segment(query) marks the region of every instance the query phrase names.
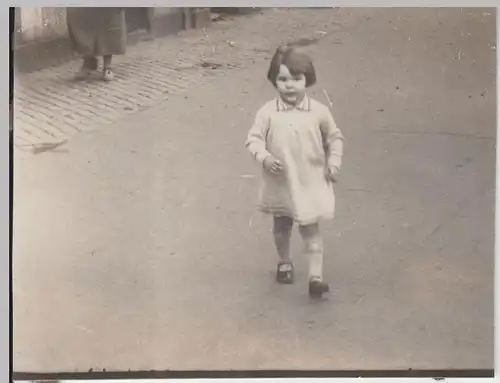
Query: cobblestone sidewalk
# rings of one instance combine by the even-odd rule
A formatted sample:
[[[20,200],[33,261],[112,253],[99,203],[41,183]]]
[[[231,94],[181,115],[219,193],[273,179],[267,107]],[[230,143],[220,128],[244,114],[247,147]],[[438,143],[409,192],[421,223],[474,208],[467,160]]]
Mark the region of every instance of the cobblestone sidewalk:
[[[179,34],[151,41],[146,41],[130,47],[125,56],[116,56],[114,64],[116,74],[114,82],[104,83],[97,77],[87,82],[72,81],[74,73],[80,66],[80,62],[76,61],[37,72],[17,75],[15,82],[14,144],[19,150],[37,152],[64,142],[79,132],[93,130],[166,100],[173,94],[177,94],[201,85],[231,71],[245,68],[260,60],[269,59],[278,43],[294,41],[305,45],[312,44],[322,37],[340,30],[340,24],[335,21],[338,17],[338,8],[304,8],[284,9],[264,9],[260,14],[231,17],[215,22],[209,29],[184,31]]]

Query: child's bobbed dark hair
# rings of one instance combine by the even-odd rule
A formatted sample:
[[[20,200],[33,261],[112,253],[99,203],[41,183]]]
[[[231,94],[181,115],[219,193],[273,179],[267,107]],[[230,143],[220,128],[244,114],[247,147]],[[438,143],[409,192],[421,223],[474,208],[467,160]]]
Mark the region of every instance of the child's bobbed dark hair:
[[[299,51],[295,48],[290,46],[279,46],[277,49],[271,61],[267,76],[268,80],[276,87],[276,82],[280,69],[280,65],[285,65],[293,76],[297,75],[304,74],[306,81],[306,87],[310,87],[316,83],[316,73],[311,58],[305,53]]]

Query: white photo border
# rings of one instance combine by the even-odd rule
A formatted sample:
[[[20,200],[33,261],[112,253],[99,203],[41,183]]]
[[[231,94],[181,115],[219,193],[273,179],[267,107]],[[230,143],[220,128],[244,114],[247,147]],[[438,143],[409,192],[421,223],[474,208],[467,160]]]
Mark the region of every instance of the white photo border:
[[[243,0],[234,0],[230,2],[226,0],[198,1],[185,2],[172,0],[159,2],[146,3],[135,0],[96,0],[84,2],[73,0],[66,0],[65,2],[51,1],[40,2],[36,0],[27,0],[9,5],[18,7],[77,6],[141,6],[228,7],[329,7],[336,6],[361,7],[497,7],[497,42],[498,40],[499,0],[484,0],[476,2],[459,0],[451,1],[417,1],[407,0],[396,2],[391,2],[386,0],[344,1],[336,1],[316,0],[310,3],[304,0],[274,1],[255,0],[251,2]],[[2,278],[5,282],[2,287],[1,301],[4,313],[10,313],[2,317],[0,342],[2,349],[0,375],[9,379],[1,381],[9,381],[12,355],[10,338],[11,334],[10,289],[10,226],[11,214],[9,197],[12,191],[12,182],[10,174],[11,165],[10,160],[11,143],[9,134],[6,139],[0,141],[4,149],[0,151],[2,155],[1,168],[3,178],[9,180],[9,187],[3,189],[2,194],[3,207],[5,209],[4,217],[9,217],[6,229],[2,231],[1,240],[4,244],[5,251],[0,268],[3,274]],[[257,378],[253,379],[203,379],[207,382],[257,382],[264,383],[287,382],[307,382],[312,380],[316,382],[352,382],[361,380],[354,378],[282,378],[276,379]],[[435,378],[374,378],[362,378],[362,381],[373,382],[436,382]],[[172,382],[182,382],[186,380],[178,379],[146,379],[126,380],[100,380],[100,382],[110,383],[141,382],[147,383]],[[445,382],[462,382],[473,383],[494,382],[497,378],[446,378]],[[495,260],[498,260],[498,245],[496,240],[499,233],[497,216],[495,213]],[[498,179],[498,159],[500,155],[500,151],[497,140],[497,187],[496,200],[497,206],[500,201],[498,190],[500,183]],[[4,53],[9,47],[9,38],[5,33],[2,43],[4,47]],[[5,25],[9,25],[9,12],[1,13]],[[9,112],[3,109],[7,120],[9,120]],[[500,107],[497,102],[497,123]],[[495,332],[495,346],[499,337]],[[71,382],[68,380],[60,380],[59,382]],[[497,95],[499,88],[497,76]],[[495,366],[499,365],[496,357]],[[497,49],[497,64],[499,54]],[[9,132],[8,128],[3,132]],[[497,295],[494,302],[497,303]]]

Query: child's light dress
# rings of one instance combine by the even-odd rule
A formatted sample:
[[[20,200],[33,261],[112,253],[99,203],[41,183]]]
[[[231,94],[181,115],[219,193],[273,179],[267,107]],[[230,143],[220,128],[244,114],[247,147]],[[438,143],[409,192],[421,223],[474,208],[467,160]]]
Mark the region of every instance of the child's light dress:
[[[337,127],[329,110],[326,106],[315,100],[305,96],[301,103],[294,107],[285,103],[279,97],[266,103],[257,113],[254,124],[249,132],[246,146],[258,163],[262,164],[265,158],[271,154],[283,164],[284,169],[281,174],[275,175],[263,170],[258,210],[276,216],[288,216],[300,225],[309,225],[325,219],[332,219],[335,211],[335,196],[332,183],[326,179],[326,171],[335,167],[340,170],[342,160],[344,136]]]

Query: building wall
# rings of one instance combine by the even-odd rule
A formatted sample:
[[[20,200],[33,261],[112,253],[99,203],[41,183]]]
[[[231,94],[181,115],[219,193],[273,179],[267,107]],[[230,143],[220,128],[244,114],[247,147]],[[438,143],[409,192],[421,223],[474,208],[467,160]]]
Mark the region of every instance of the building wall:
[[[170,14],[179,12],[182,8],[176,7],[152,7],[154,8],[150,8],[154,11],[154,16]]]
[[[21,43],[25,43],[40,40],[49,40],[67,35],[66,15],[66,11],[64,7],[21,7],[18,13],[20,17],[20,35]]]
[[[14,57],[16,72],[32,72],[49,66],[62,64],[78,57],[67,37],[66,7],[23,7],[16,9],[16,31],[12,37],[14,45]],[[144,40],[176,33],[183,29],[208,27],[211,21],[209,8],[152,7],[136,8],[127,8],[128,32],[127,41],[130,46]]]
[[[22,7],[16,9],[16,24],[18,24],[18,29],[16,39],[16,45],[20,45],[33,42],[51,40],[67,36],[66,11],[66,7]],[[152,7],[148,8],[128,8],[127,12],[132,24],[138,24],[138,26],[146,28],[150,26],[153,19],[162,18],[169,15],[182,14],[184,8],[174,7]],[[142,21],[143,17],[150,20]]]

